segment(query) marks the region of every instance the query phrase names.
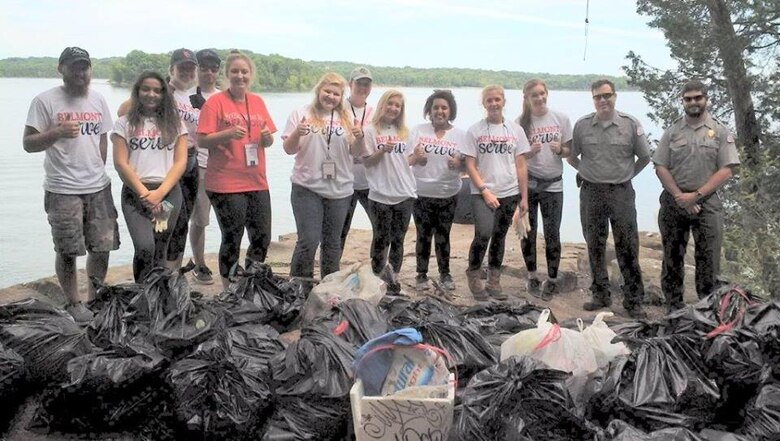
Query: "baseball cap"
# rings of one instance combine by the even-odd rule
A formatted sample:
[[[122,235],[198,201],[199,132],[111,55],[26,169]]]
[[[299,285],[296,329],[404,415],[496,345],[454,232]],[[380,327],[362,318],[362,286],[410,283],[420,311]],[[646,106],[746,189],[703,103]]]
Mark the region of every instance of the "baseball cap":
[[[350,82],[355,81],[362,79],[366,79],[373,80],[371,73],[369,69],[363,66],[356,68],[351,72],[349,79]]]
[[[173,51],[171,56],[170,65],[173,66],[188,62],[195,63],[193,64],[198,65],[198,61],[194,54],[190,49],[181,48]]]
[[[78,47],[66,47],[61,54],[59,58],[59,64],[63,64],[72,65],[74,62],[84,60],[91,64],[89,53],[85,50]]]
[[[198,64],[202,64],[206,63],[211,62],[219,66],[221,65],[221,60],[218,54],[214,50],[210,49],[200,49],[195,55]]]

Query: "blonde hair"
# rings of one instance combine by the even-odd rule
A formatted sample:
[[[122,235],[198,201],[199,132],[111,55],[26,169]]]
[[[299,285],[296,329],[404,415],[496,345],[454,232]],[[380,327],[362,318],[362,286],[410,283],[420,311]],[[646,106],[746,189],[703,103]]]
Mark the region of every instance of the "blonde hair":
[[[391,98],[397,97],[401,97],[401,109],[399,114],[393,122],[393,124],[397,129],[399,138],[405,139],[408,135],[409,131],[405,123],[405,99],[402,93],[398,90],[390,89],[385,92],[381,97],[377,105],[377,109],[374,113],[372,120],[372,124],[379,133],[382,118],[384,115],[384,108]]]
[[[229,54],[225,61],[225,66],[224,73],[226,84],[229,84],[228,76],[230,67],[234,61],[238,60],[242,60],[248,64],[250,72],[250,80],[249,87],[254,83],[256,72],[256,66],[252,59],[237,49],[232,49]]]
[[[546,83],[540,79],[532,79],[525,83],[523,90],[523,101],[521,114],[518,120],[519,125],[523,128],[526,134],[530,136],[532,110],[528,95],[529,95],[531,89],[539,85],[543,86],[546,94],[549,94]]]
[[[341,92],[341,98],[339,104],[335,107],[334,111],[338,113],[339,117],[347,135],[347,139],[350,144],[355,140],[351,131],[353,127],[353,123],[351,118],[345,107],[344,102],[345,92],[348,86],[346,81],[340,74],[333,72],[328,72],[323,75],[318,82],[313,91],[314,95],[310,110],[309,120],[311,125],[318,128],[324,128],[326,124],[320,113],[326,111],[321,105],[319,101],[319,96],[322,89],[328,85],[337,86]]]
[[[484,101],[488,93],[494,91],[498,91],[504,99],[505,100],[506,99],[505,95],[505,91],[504,86],[492,84],[494,85],[489,85],[484,87],[481,93],[481,103],[484,104]]]

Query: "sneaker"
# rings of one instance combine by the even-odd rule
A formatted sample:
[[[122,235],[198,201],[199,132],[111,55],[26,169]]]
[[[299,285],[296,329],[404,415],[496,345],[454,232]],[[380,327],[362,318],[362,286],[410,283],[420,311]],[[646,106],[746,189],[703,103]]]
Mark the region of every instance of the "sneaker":
[[[416,291],[427,291],[431,289],[431,282],[427,276],[427,274],[422,273],[418,273],[415,279],[415,287]]]
[[[636,305],[628,306],[624,305],[628,316],[636,320],[643,320],[648,318],[647,314],[644,310],[641,305]]]
[[[196,265],[193,272],[195,279],[198,283],[206,285],[210,285],[214,283],[214,280],[212,276],[212,271],[205,265]]]
[[[557,279],[548,279],[542,284],[541,289],[541,299],[547,301],[551,300],[554,294],[559,293],[559,287]]]
[[[529,293],[535,297],[541,298],[541,281],[537,278],[529,278],[527,282],[527,289],[528,293]]]
[[[89,323],[94,319],[94,315],[83,303],[79,302],[80,303],[70,304],[65,308],[67,312],[71,315],[76,323],[79,324],[85,325]]]
[[[612,303],[611,298],[607,295],[593,295],[592,300],[583,304],[583,309],[586,311],[594,311],[596,310],[610,307]]]
[[[445,273],[445,274],[440,275],[440,283],[443,289],[450,291],[454,291],[455,289],[455,285],[452,277],[449,273]]]
[[[397,280],[390,266],[386,265],[383,269],[377,276],[386,283],[387,294],[396,294],[400,293],[401,289],[400,285]]]

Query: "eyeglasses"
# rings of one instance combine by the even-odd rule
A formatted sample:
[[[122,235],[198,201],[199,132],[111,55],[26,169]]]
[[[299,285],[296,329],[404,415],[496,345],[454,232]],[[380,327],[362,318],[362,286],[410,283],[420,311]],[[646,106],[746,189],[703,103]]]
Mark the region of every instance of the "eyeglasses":
[[[598,102],[598,101],[602,100],[602,99],[607,101],[611,99],[616,94],[614,93],[603,93],[601,94],[593,95],[593,100]]]
[[[690,96],[684,96],[683,99],[684,102],[689,103],[693,101],[699,101],[707,97],[705,96],[707,95],[700,94],[702,95]]]
[[[210,71],[214,73],[217,73],[219,70],[219,66],[199,66],[199,69],[202,71]]]

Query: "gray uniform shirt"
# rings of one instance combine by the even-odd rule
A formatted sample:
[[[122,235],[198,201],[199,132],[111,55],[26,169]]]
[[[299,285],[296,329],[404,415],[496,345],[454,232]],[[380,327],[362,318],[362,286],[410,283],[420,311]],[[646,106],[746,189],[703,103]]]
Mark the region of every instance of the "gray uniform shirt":
[[[698,125],[690,125],[684,117],[676,120],[664,133],[653,156],[654,164],[668,168],[679,188],[685,191],[694,191],[704,185],[710,177],[720,169],[727,166],[740,164],[738,154],[733,137],[728,128],[713,118],[708,112],[706,116]]]
[[[611,121],[603,122],[599,121],[594,112],[579,119],[574,126],[571,151],[573,157],[580,156],[579,173],[584,180],[595,183],[619,184],[631,180],[634,176],[635,157],[639,159],[650,159],[648,140],[640,123],[632,116],[615,110],[615,116]]]

